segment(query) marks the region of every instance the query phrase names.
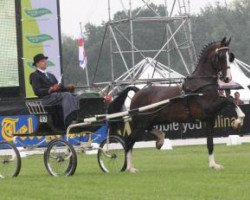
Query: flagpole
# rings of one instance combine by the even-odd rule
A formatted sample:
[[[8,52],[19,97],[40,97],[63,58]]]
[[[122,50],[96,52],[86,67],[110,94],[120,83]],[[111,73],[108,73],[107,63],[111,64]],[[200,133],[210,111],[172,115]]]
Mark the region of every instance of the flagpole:
[[[88,88],[89,90],[90,85],[89,80],[88,67],[88,63],[85,68],[86,78]],[[79,25],[80,23],[80,32],[82,39],[83,37],[82,24],[80,21]]]

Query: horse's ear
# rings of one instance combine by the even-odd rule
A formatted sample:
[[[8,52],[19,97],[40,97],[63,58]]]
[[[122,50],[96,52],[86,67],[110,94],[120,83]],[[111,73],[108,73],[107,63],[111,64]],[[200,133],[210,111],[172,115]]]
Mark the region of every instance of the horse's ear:
[[[226,46],[230,46],[229,45],[231,41],[231,36],[227,42],[226,40]]]
[[[226,37],[224,37],[221,41],[221,46],[226,46]]]

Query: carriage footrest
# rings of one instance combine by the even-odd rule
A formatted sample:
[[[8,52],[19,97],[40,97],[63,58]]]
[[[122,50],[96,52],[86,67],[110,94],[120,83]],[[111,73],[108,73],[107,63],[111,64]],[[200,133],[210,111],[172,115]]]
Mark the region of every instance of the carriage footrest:
[[[23,137],[36,136],[47,136],[60,135],[64,135],[67,133],[64,131],[58,131],[56,132],[51,133],[41,132],[36,132],[30,133],[20,134],[16,133],[18,134],[13,134],[13,136]]]
[[[25,137],[30,136],[37,136],[37,134],[33,133],[28,133],[26,134],[13,134],[13,136],[21,136]]]

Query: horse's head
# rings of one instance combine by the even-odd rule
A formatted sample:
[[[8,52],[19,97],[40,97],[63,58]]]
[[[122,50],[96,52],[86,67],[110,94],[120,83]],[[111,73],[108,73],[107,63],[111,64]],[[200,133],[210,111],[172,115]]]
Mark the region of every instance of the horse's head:
[[[228,41],[225,36],[221,41],[217,42],[213,42],[205,46],[201,52],[198,64],[196,69],[193,73],[193,76],[202,77],[219,77],[222,81],[227,82],[231,81],[232,78],[230,69],[230,65],[234,60],[234,54],[230,52],[229,46],[231,39],[231,37]]]
[[[230,51],[229,46],[231,39],[231,38],[227,41],[226,37],[222,39],[222,41],[216,43],[217,45],[212,54],[213,54],[212,57],[213,66],[215,69],[217,73],[217,74],[222,81],[226,82],[226,83],[231,81],[232,79],[232,77],[230,67],[231,63],[233,62],[235,57],[233,53]]]

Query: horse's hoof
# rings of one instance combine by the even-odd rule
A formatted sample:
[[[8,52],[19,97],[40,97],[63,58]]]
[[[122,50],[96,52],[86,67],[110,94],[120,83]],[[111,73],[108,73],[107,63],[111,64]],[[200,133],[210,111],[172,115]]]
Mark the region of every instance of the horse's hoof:
[[[218,170],[224,169],[223,165],[222,165],[215,163],[210,165],[209,164],[209,168],[213,169]]]
[[[232,128],[235,129],[240,129],[243,125],[243,120],[237,119],[235,121],[234,119],[231,123]]]
[[[139,171],[139,170],[135,168],[131,168],[126,170],[129,171],[131,173],[138,173]]]
[[[237,129],[239,125],[240,124],[236,121],[238,120],[233,120],[231,123],[231,125],[233,129]]]
[[[157,141],[156,142],[156,147],[159,151],[160,150],[164,143],[164,140],[159,140]]]

